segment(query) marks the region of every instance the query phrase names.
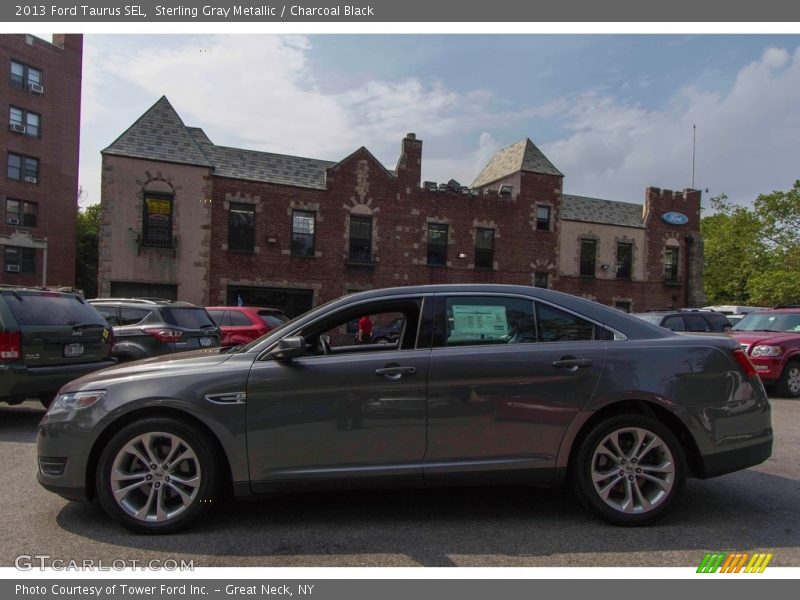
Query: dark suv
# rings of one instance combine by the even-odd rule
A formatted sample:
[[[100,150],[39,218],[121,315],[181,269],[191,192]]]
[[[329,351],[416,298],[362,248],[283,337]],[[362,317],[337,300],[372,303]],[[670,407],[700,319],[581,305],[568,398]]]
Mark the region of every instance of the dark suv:
[[[676,310],[652,311],[644,313],[635,313],[634,316],[651,323],[676,332],[693,332],[722,333],[726,332],[733,326],[725,314],[713,311],[693,309],[678,309]]]
[[[220,346],[220,331],[204,308],[190,303],[162,299],[112,298],[90,299],[89,303],[113,326],[115,338],[113,355],[121,361],[139,360],[144,358],[178,352]]]
[[[0,401],[15,405],[29,398],[38,398],[46,407],[63,384],[90,372],[113,365],[117,362],[110,358],[113,336],[111,329],[101,315],[78,294],[45,289],[5,286],[0,286]]]

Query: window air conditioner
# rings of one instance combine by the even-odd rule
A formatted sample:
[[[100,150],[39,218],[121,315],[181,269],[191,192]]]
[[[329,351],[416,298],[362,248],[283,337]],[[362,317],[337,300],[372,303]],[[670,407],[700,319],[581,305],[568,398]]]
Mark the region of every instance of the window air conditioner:
[[[35,94],[40,95],[43,93],[44,89],[42,85],[34,82],[29,82],[28,85],[29,92]]]
[[[20,133],[25,133],[26,129],[24,125],[16,123],[10,123],[9,126],[9,130],[13,132]]]
[[[7,264],[6,267],[6,271],[9,272],[19,272],[21,267],[17,264]]]
[[[6,221],[8,225],[18,225],[21,223],[20,222],[19,218],[12,217],[8,217]]]
[[[26,176],[23,180],[27,183],[32,183],[34,184],[38,182],[38,181],[37,177],[30,176]]]

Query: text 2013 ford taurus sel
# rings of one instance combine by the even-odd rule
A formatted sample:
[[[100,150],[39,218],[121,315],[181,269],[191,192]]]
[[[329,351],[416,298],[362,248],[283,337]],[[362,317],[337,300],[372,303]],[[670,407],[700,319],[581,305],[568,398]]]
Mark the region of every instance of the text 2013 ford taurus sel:
[[[729,338],[682,336],[601,305],[563,293],[528,287],[484,285],[452,285],[396,288],[351,294],[308,312],[250,344],[231,351],[209,349],[129,363],[80,378],[63,387],[40,426],[38,437],[38,479],[44,487],[72,500],[98,497],[107,512],[127,528],[152,533],[178,530],[200,517],[227,488],[241,496],[351,482],[356,485],[390,482],[394,485],[521,483],[553,486],[569,480],[586,506],[614,524],[638,525],[652,522],[673,507],[687,477],[707,478],[759,464],[770,456],[772,444],[770,406],[763,387],[746,354]],[[356,344],[347,324],[367,315],[376,327],[402,319],[401,333],[395,343]]]

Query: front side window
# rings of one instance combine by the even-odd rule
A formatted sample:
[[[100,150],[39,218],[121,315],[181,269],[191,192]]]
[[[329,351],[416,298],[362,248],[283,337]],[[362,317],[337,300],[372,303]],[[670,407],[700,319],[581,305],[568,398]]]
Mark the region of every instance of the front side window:
[[[493,269],[493,252],[494,246],[495,230],[490,228],[476,228],[475,259],[475,269]]]
[[[350,215],[349,232],[350,236],[349,243],[349,252],[348,257],[350,261],[364,263],[372,263],[372,218],[369,216],[364,216]]]
[[[622,279],[630,279],[632,270],[632,244],[628,243],[617,243],[617,278]]]
[[[592,239],[582,239],[580,249],[580,276],[594,277],[596,265],[597,241]]]
[[[255,207],[249,204],[231,203],[229,212],[228,235],[228,249],[231,250],[252,253],[255,248]]]
[[[314,257],[315,253],[315,212],[299,210],[295,210],[292,214],[292,245],[291,252],[293,256]]]
[[[173,244],[172,228],[173,198],[169,196],[153,195],[146,195],[144,199],[144,209],[142,235],[142,246],[160,248],[171,248]]]
[[[444,345],[451,346],[526,343],[536,342],[536,326],[533,307],[533,301],[521,298],[466,296],[447,298],[445,308]]]
[[[676,247],[666,247],[664,255],[664,281],[674,283],[678,281],[678,267],[679,249]]]
[[[543,205],[538,205],[536,211],[536,226],[537,230],[543,230],[548,231],[550,228],[550,218],[551,210],[549,206]]]
[[[32,248],[24,248],[12,246],[5,246],[4,253],[5,272],[36,273],[36,250]]]
[[[446,266],[447,256],[448,228],[448,224],[432,223],[428,223],[427,264],[437,266]]]
[[[5,224],[27,227],[36,227],[37,204],[32,202],[23,201],[12,199],[6,199],[6,213]]]

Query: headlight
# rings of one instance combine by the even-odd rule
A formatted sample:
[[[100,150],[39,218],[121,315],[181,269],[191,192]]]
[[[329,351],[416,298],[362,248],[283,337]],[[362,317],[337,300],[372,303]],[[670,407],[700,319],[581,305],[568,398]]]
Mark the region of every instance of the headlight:
[[[751,355],[753,357],[774,357],[782,355],[782,348],[779,346],[762,345],[758,345],[753,348]]]
[[[50,407],[48,413],[53,414],[73,411],[89,407],[93,405],[105,395],[107,391],[86,391],[82,392],[75,392],[62,394],[58,395]]]

